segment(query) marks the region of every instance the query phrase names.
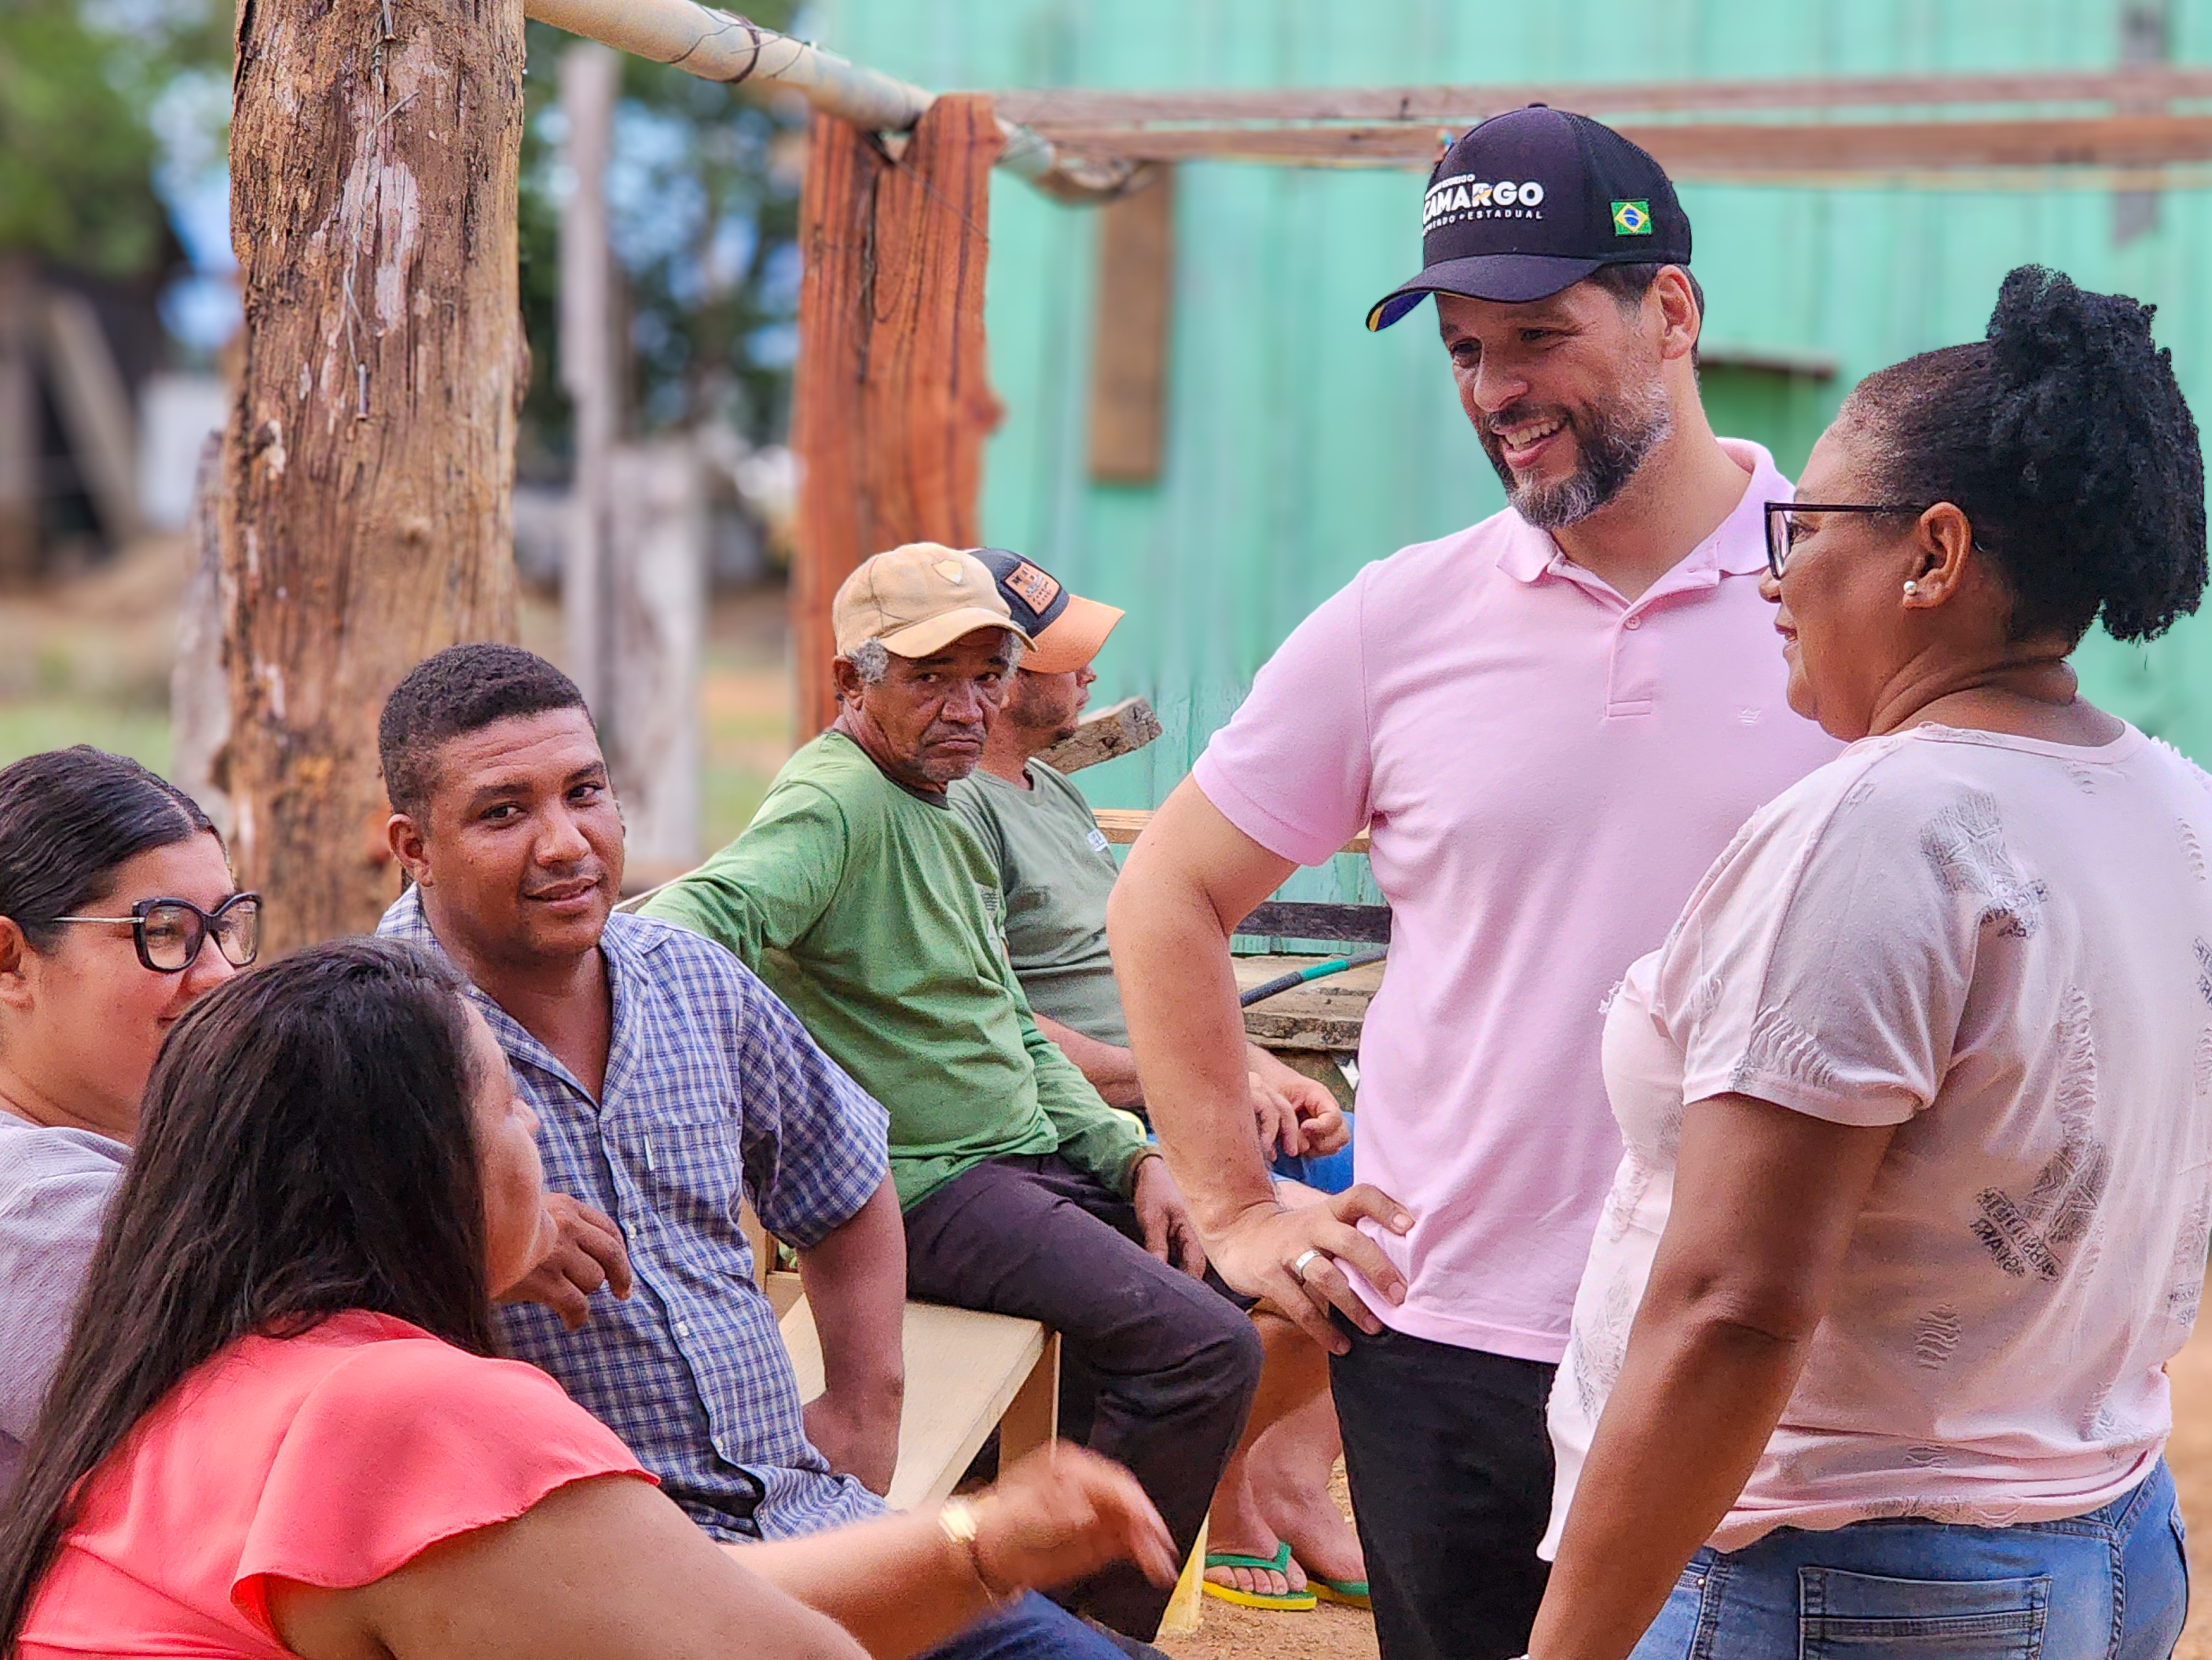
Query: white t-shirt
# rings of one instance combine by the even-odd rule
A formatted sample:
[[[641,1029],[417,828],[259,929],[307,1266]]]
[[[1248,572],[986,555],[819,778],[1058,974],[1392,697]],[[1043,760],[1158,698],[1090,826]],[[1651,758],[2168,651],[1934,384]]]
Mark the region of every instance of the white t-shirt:
[[[1553,1550],[1666,1223],[1684,1104],[1735,1091],[1836,1123],[1899,1125],[1854,1234],[1838,1287],[1776,1432],[1711,1544],[1735,1551],[1780,1525],[1817,1529],[1887,1516],[1996,1526],[2082,1515],[2143,1478],[2172,1427],[2164,1365],[2195,1323],[2212,1208],[2212,779],[2134,728],[2099,749],[1928,727],[1857,744],[1755,813],[1695,893],[1663,950],[1636,963],[1611,1004],[1602,1046],[1606,1082],[1627,1150],[1601,1217],[1550,1408],[1559,1469],[1547,1557]]]

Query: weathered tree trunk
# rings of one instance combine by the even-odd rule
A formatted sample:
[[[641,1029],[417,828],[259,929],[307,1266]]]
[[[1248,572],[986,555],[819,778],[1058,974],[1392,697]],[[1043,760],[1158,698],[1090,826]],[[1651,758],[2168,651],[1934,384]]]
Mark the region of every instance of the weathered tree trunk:
[[[235,813],[234,854],[241,881],[268,896],[267,941],[275,950],[372,927],[395,889],[383,849],[375,727],[384,697],[412,664],[457,640],[512,637],[515,621],[509,510],[514,426],[524,358],[517,294],[517,175],[522,115],[523,14],[517,0],[240,0],[232,150],[234,242],[243,270],[245,360],[227,440],[222,524],[233,726],[220,774]]]
[[[896,161],[846,122],[815,116],[799,233],[804,261],[799,313],[802,345],[795,375],[792,441],[802,462],[792,611],[792,647],[798,671],[797,727],[802,741],[832,720],[830,602],[842,580],[869,555],[916,539],[968,547],[976,542],[982,444],[1002,412],[988,386],[983,320],[990,172],[1004,144],[987,96],[954,94],[934,100]]]

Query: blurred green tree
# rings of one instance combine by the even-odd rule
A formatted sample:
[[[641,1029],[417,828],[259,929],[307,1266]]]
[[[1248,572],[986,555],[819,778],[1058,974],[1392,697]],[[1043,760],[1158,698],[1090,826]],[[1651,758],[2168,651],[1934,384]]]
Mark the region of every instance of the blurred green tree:
[[[144,275],[172,261],[175,248],[151,179],[158,146],[147,116],[162,88],[181,70],[228,66],[228,9],[208,0],[7,0],[0,8],[0,249],[33,254],[58,265],[108,278]]]
[[[625,59],[608,183],[611,241],[628,301],[630,425],[641,431],[717,420],[759,444],[781,437],[787,424],[791,362],[796,350],[798,194],[806,126],[806,107],[793,95],[769,102],[634,57]],[[520,464],[525,474],[562,471],[569,444],[569,411],[560,386],[557,356],[558,240],[565,131],[558,102],[558,58],[574,38],[532,22],[528,40],[527,112],[520,184],[521,295],[533,367],[524,412]],[[771,28],[790,27],[792,0],[747,6],[747,15]]]

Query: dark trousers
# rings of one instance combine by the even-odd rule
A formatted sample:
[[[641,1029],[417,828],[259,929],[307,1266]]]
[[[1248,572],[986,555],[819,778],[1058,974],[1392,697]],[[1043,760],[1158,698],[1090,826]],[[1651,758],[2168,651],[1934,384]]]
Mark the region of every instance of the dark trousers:
[[[1549,1571],[1534,1552],[1547,1527],[1554,1467],[1545,1415],[1554,1366],[1434,1342],[1387,1330],[1376,1338],[1352,1331],[1352,1349],[1332,1360],[1332,1389],[1342,1433],[1352,1500],[1366,1560],[1382,1660],[1507,1660],[1524,1653]]]
[[[1191,1550],[1224,1467],[1242,1431],[1257,1385],[1262,1348],[1248,1315],[1227,1297],[1146,1253],[1133,1206],[1057,1155],[998,1158],[969,1170],[921,1201],[905,1215],[909,1293],[917,1298],[1036,1319],[1062,1334],[1064,1432],[1130,1468],[1165,1519],[1181,1554]],[[1064,1594],[1067,1604],[1130,1636],[1150,1639],[1170,1595],[1124,1564]]]

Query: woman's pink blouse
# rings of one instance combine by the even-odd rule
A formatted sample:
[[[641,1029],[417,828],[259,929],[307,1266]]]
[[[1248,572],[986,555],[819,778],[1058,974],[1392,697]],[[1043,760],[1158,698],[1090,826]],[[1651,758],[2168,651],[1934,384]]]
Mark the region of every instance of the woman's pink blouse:
[[[365,1585],[392,1573],[435,1542],[519,1517],[557,1487],[612,1474],[653,1480],[616,1436],[570,1400],[554,1380],[528,1365],[475,1357],[395,1318],[352,1311],[293,1339],[245,1338],[185,1377],[83,1486],[78,1518],[39,1590],[19,1640],[21,1660],[87,1656],[277,1660],[287,1655],[267,1614],[266,1586],[272,1578],[333,1589]]]

